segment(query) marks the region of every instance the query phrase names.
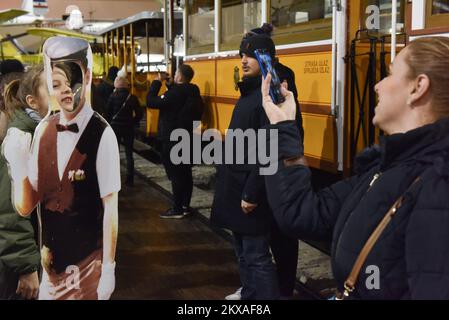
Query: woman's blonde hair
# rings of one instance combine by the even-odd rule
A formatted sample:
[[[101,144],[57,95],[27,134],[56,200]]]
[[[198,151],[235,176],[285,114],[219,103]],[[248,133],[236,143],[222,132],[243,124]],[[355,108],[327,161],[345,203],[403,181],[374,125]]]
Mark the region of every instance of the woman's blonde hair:
[[[37,97],[39,95],[38,90],[39,86],[41,85],[41,81],[40,77],[44,69],[42,64],[34,67],[27,71],[21,79],[15,80],[9,83],[5,89],[4,99],[5,101],[6,113],[10,118],[15,110],[20,108],[24,108],[28,106],[26,99],[27,96],[30,95]]]
[[[407,47],[407,55],[404,57],[410,69],[410,77],[413,79],[422,74],[428,75],[430,82],[430,91],[432,98],[432,108],[438,118],[449,117],[449,37],[425,37],[419,38],[411,42]]]

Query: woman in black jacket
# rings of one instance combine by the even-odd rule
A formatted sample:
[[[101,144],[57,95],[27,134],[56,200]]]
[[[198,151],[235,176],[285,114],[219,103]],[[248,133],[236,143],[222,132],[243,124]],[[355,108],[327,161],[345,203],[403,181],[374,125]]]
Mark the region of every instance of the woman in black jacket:
[[[133,186],[134,182],[134,170],[133,147],[135,132],[135,127],[143,117],[143,110],[136,96],[131,93],[129,89],[129,84],[125,72],[120,71],[114,81],[115,90],[109,97],[107,104],[106,117],[117,137],[118,143],[123,142],[125,149],[127,168],[127,172],[125,184],[128,186]]]
[[[282,230],[293,236],[304,238],[321,238],[332,234],[332,267],[338,291],[343,292],[346,287],[349,298],[362,299],[449,299],[449,94],[446,87],[449,82],[449,37],[418,38],[400,52],[390,67],[390,75],[375,86],[379,99],[372,122],[388,135],[381,138],[381,145],[365,152],[357,158],[358,174],[315,193],[310,186],[310,170],[305,166],[301,141],[297,128],[291,120],[295,115],[295,105],[291,93],[283,89],[287,100],[283,105],[274,106],[268,93],[270,76],[263,83],[263,98],[265,111],[273,127],[279,130],[279,151],[280,161],[278,173],[266,177],[266,186],[270,205]],[[361,251],[368,239],[397,199],[404,195],[402,203],[369,252],[354,282],[347,280]]]

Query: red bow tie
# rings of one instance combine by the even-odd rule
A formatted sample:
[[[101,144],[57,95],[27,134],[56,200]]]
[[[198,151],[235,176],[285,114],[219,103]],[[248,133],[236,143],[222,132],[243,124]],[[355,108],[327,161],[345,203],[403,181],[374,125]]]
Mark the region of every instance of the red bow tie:
[[[79,131],[79,129],[76,123],[75,123],[67,126],[59,124],[56,124],[56,128],[58,132],[69,131],[76,133],[80,132]]]

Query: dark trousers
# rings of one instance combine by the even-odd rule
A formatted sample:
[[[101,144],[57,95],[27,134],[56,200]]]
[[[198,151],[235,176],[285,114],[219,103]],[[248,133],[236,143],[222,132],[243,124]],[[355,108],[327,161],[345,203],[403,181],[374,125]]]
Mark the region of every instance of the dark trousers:
[[[296,279],[299,243],[297,239],[291,238],[282,233],[276,223],[273,223],[270,245],[273,256],[276,264],[280,293],[281,297],[292,297],[293,295]]]
[[[127,172],[126,176],[127,182],[133,182],[134,178],[134,164],[133,153],[134,131],[134,127],[127,127],[113,126],[113,129],[117,137],[118,143],[122,143],[125,147],[126,163]]]
[[[191,199],[193,189],[192,166],[191,164],[173,164],[170,159],[170,153],[172,146],[176,144],[175,142],[171,142],[163,141],[162,144],[162,148],[161,159],[167,175],[172,185],[172,191],[174,199],[174,210],[178,212],[182,212],[182,207],[189,207]]]
[[[234,247],[238,261],[240,278],[243,286],[241,293],[242,300],[275,300],[279,299],[279,290],[276,269],[272,261],[272,257],[269,248],[270,239],[269,235],[252,236],[233,233],[234,239]]]
[[[12,272],[7,268],[0,262],[0,300],[16,300],[21,298],[16,294],[16,292],[18,284],[18,275]]]

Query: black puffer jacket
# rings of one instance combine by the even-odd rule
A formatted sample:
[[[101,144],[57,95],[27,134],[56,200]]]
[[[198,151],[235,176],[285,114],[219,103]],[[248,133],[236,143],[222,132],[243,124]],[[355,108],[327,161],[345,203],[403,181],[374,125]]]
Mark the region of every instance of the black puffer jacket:
[[[269,232],[273,218],[266,199],[264,178],[259,173],[259,166],[249,164],[247,150],[245,150],[244,161],[245,164],[236,164],[236,145],[234,145],[234,155],[233,164],[229,164],[219,165],[217,169],[217,179],[216,188],[211,215],[211,222],[219,227],[226,228],[238,233],[254,235],[265,234]],[[261,83],[261,77],[257,76],[258,77],[248,78],[238,84],[241,92],[241,96],[234,108],[230,124],[228,129],[240,129],[244,131],[248,129],[253,129],[257,130],[265,126],[269,122],[262,106]],[[241,208],[241,199],[258,205],[254,211],[248,214],[244,213]],[[225,138],[229,140],[229,135]]]
[[[343,290],[343,284],[350,272],[358,255],[368,238],[392,205],[408,188],[417,176],[421,176],[421,180],[406,193],[405,201],[376,243],[361,271],[353,298],[370,299],[449,299],[449,119],[443,119],[433,124],[424,126],[403,134],[396,134],[383,138],[379,149],[365,153],[359,174],[331,186],[316,193],[311,189],[309,169],[301,165],[286,167],[280,162],[280,168],[275,175],[266,177],[267,194],[276,219],[283,230],[289,234],[301,238],[322,238],[333,232],[332,251],[332,268],[339,289]],[[279,129],[280,148],[281,158],[301,153],[298,132],[292,122],[284,122],[273,126]],[[374,273],[365,271],[368,266],[376,266],[380,272],[380,289],[367,289],[366,281]],[[377,179],[373,180],[374,174],[381,174]]]
[[[108,100],[107,107],[107,119],[110,124],[114,127],[120,127],[131,128],[139,122],[142,118],[143,114],[143,110],[136,96],[131,94],[127,88],[117,88],[110,96]],[[126,101],[127,97],[129,99]]]

